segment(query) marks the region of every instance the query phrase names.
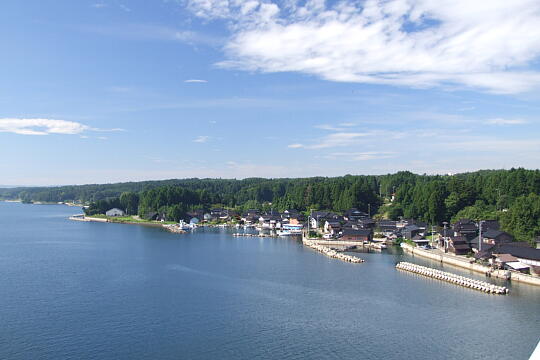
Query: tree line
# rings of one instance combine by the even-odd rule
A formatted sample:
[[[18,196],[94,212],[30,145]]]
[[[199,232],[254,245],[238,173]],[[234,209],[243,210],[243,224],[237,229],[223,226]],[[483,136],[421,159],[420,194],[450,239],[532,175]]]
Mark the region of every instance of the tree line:
[[[307,212],[312,209],[342,212],[350,208],[355,208],[388,219],[411,218],[425,221],[435,225],[464,218],[476,220],[487,219],[498,219],[505,230],[514,234],[518,240],[528,240],[540,234],[540,170],[519,169],[505,170],[485,170],[454,175],[420,175],[405,171],[393,174],[374,176],[355,176],[271,179],[253,178],[240,180],[230,179],[190,179],[136,182],[111,184],[51,187],[0,189],[0,198],[47,202],[76,201],[89,204],[88,213],[102,213],[113,207],[118,207],[130,214],[146,215],[151,212],[165,213],[169,219],[179,220],[188,211],[201,208],[224,207],[241,211],[249,209],[276,210],[294,209]]]

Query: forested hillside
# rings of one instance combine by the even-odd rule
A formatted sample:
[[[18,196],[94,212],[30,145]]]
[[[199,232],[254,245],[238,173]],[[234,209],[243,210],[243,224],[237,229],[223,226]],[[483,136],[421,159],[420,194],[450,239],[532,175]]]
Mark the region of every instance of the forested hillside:
[[[273,208],[277,210],[292,208],[303,211],[311,209],[322,209],[342,212],[353,207],[372,214],[393,219],[401,217],[423,220],[433,224],[439,224],[465,217],[473,219],[499,219],[505,229],[512,232],[520,241],[540,234],[540,170],[511,169],[507,170],[485,170],[454,175],[438,176],[419,175],[408,172],[376,176],[346,176],[330,178],[321,177],[290,179],[274,179],[252,178],[242,180],[226,179],[195,179],[152,181],[97,185],[68,186],[47,188],[22,188],[0,189],[0,197],[4,199],[20,199],[24,201],[58,202],[65,201],[78,201],[91,204],[89,213],[101,213],[111,207],[120,207],[132,214],[144,214],[150,211],[166,212],[173,218],[180,218],[187,210],[221,206],[243,210],[250,208]]]

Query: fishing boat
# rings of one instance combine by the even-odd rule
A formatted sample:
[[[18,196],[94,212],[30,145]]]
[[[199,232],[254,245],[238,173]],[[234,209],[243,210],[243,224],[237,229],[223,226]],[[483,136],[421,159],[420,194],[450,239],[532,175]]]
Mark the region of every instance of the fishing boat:
[[[302,233],[303,225],[299,224],[298,225],[284,224],[280,230],[277,230],[277,235],[282,236],[297,236],[302,235]]]

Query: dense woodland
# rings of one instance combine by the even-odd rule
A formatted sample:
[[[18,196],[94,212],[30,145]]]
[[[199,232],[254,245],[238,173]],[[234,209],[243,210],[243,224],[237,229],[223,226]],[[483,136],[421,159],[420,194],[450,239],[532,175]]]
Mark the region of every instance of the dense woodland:
[[[514,234],[517,240],[529,240],[540,234],[540,170],[511,169],[507,170],[484,170],[470,173],[442,176],[419,175],[408,172],[377,176],[346,176],[330,178],[322,177],[290,179],[274,179],[252,178],[242,180],[226,179],[191,179],[137,182],[97,185],[0,189],[0,198],[28,201],[52,202],[75,201],[89,204],[88,214],[102,213],[112,207],[119,207],[131,214],[143,215],[153,211],[166,213],[169,218],[177,220],[183,217],[187,211],[200,208],[225,207],[242,211],[250,208],[283,210],[289,208],[305,211],[312,209],[329,210],[341,212],[353,207],[380,217],[395,219],[400,217],[420,219],[434,225],[462,218],[500,220],[504,229]],[[390,201],[394,193],[394,201]]]

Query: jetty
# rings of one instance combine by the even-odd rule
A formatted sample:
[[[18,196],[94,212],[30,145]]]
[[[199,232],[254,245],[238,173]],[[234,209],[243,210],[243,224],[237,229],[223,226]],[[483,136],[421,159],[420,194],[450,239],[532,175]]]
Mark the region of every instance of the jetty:
[[[311,240],[303,239],[303,244],[329,257],[352,263],[362,263],[365,261],[358,257],[341,253],[329,247],[322,245],[317,244],[316,242]]]
[[[491,294],[495,294],[504,295],[509,293],[509,288],[498,286],[482,281],[469,278],[455,274],[407,262],[401,262],[396,265],[396,269],[410,272],[435,279],[448,282],[465,287]]]

